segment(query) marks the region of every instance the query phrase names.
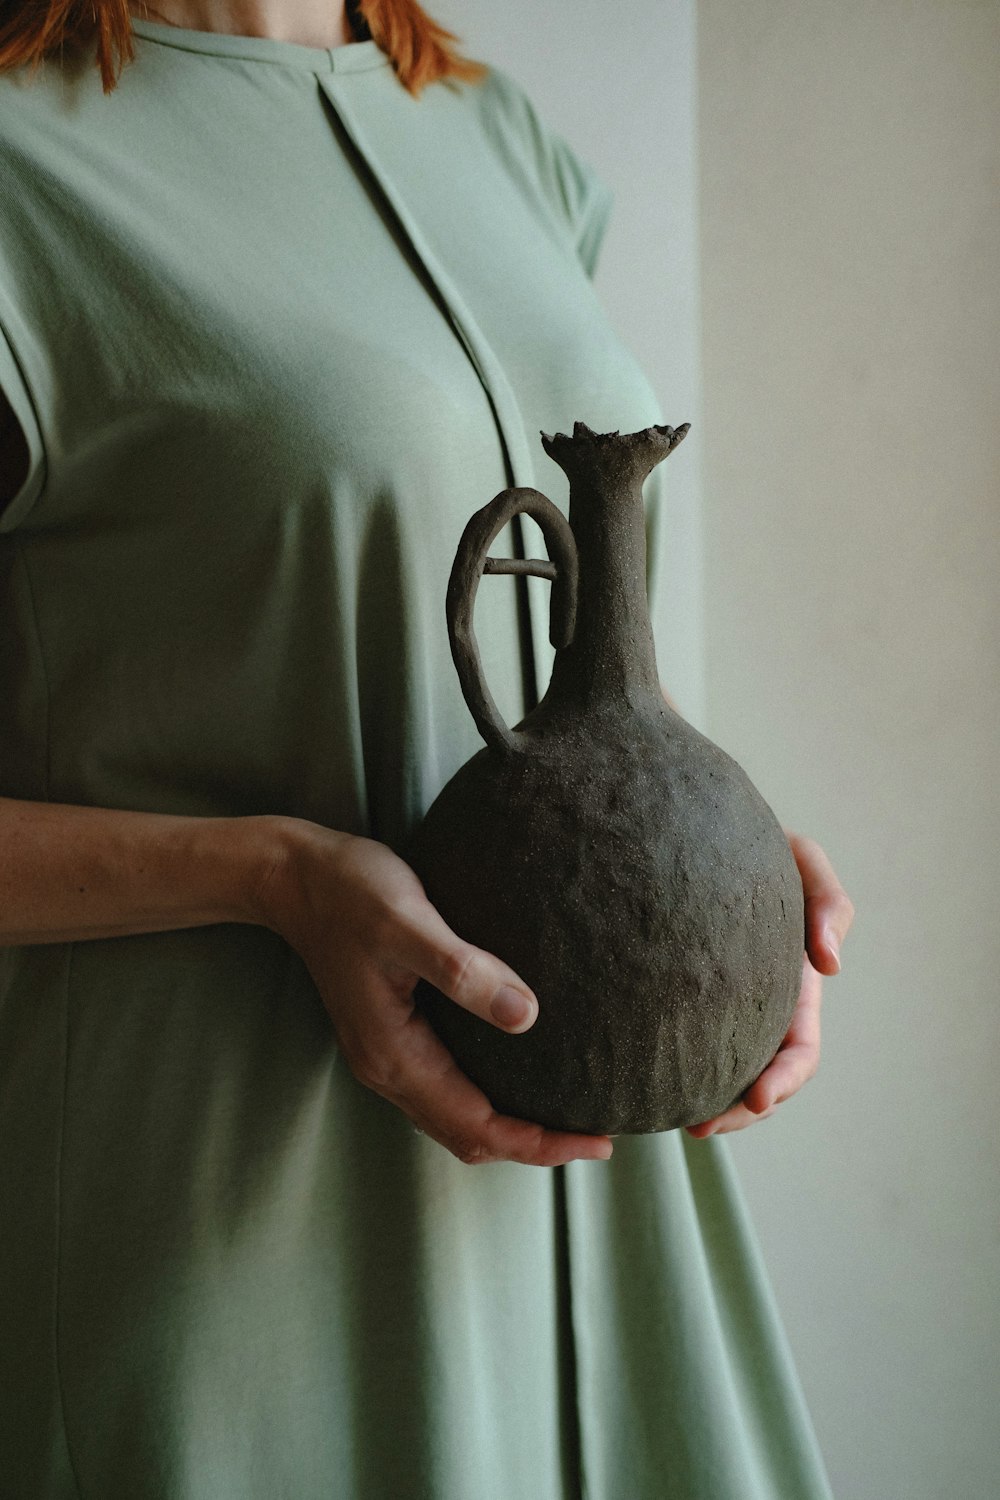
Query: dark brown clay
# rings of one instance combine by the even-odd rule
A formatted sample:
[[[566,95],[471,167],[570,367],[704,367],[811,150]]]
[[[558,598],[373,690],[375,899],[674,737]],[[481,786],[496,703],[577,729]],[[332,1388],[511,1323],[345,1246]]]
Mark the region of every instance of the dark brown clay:
[[[473,516],[459,546],[448,590],[447,613],[454,657],[467,703],[487,744],[445,786],[419,827],[408,855],[431,900],[458,935],[507,961],[537,995],[540,1015],[527,1033],[510,1035],[468,1013],[424,981],[417,988],[418,1003],[460,1064],[500,1111],[556,1128],[598,1133],[645,1133],[704,1121],[731,1106],[770,1061],[787,1030],[800,988],[804,940],[802,884],[778,820],[737,763],[667,706],[660,688],[645,588],[644,479],[689,430],[657,426],[632,434],[597,434],[578,422],[572,434],[542,435],[543,446],[571,480],[569,523],[539,491],[522,488],[506,490]],[[482,572],[536,572],[552,579],[551,634],[557,653],[548,691],[514,730],[502,721],[483,678],[471,618]],[[544,533],[551,563],[487,559],[488,546],[513,514],[531,514]]]

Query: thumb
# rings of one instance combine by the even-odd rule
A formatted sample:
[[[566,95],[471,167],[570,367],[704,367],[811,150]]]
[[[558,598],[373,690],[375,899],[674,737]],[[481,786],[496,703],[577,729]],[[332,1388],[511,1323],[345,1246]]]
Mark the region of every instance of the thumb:
[[[458,1005],[503,1030],[516,1034],[527,1031],[537,1018],[538,1007],[535,995],[513,970],[499,958],[459,938],[428,900],[404,927],[398,956],[407,967],[429,982]]]

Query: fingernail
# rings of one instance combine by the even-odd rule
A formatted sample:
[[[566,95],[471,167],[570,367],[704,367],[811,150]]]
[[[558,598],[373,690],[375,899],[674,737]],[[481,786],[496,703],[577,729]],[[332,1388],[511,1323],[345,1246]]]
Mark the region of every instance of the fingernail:
[[[837,965],[838,972],[841,966],[838,940],[836,935],[831,928],[826,928],[824,935],[824,940],[827,947],[832,953]]]
[[[533,1015],[534,1008],[532,1003],[526,996],[509,985],[504,985],[496,994],[491,1004],[491,1015],[499,1024],[509,1028],[525,1024]]]
[[[609,1142],[599,1147],[595,1159],[604,1160],[610,1159],[613,1153],[613,1144]]]

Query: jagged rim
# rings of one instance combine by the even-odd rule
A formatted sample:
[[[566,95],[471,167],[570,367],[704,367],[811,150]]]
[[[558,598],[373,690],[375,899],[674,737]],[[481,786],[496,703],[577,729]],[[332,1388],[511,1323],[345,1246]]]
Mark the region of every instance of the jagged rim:
[[[579,444],[609,446],[648,440],[655,435],[661,438],[666,438],[668,443],[667,452],[671,451],[683,440],[690,428],[691,423],[685,423],[676,428],[666,425],[655,424],[648,428],[624,434],[618,429],[605,433],[598,433],[581,421],[576,421],[571,435],[560,431],[551,435],[539,430],[543,446],[548,453],[554,445]]]

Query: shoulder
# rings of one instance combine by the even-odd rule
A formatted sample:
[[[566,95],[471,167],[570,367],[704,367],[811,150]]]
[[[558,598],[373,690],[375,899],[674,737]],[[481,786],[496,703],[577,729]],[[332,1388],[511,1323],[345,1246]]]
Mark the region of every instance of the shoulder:
[[[71,114],[84,96],[96,92],[103,95],[99,73],[92,58],[80,51],[47,55],[32,65],[0,68],[0,105],[5,127],[26,116],[52,112]]]
[[[0,167],[31,169],[51,158],[70,157],[79,152],[81,139],[93,132],[91,116],[100,121],[99,101],[104,98],[98,71],[82,57],[66,57],[62,61],[51,55],[36,65],[0,70]]]
[[[521,85],[503,70],[492,65],[482,81],[469,87],[470,104],[476,112],[480,126],[493,148],[503,156],[508,167],[522,182],[523,186],[568,230],[589,274],[593,274],[599,249],[613,205],[613,192],[591,162],[549,123]]]

